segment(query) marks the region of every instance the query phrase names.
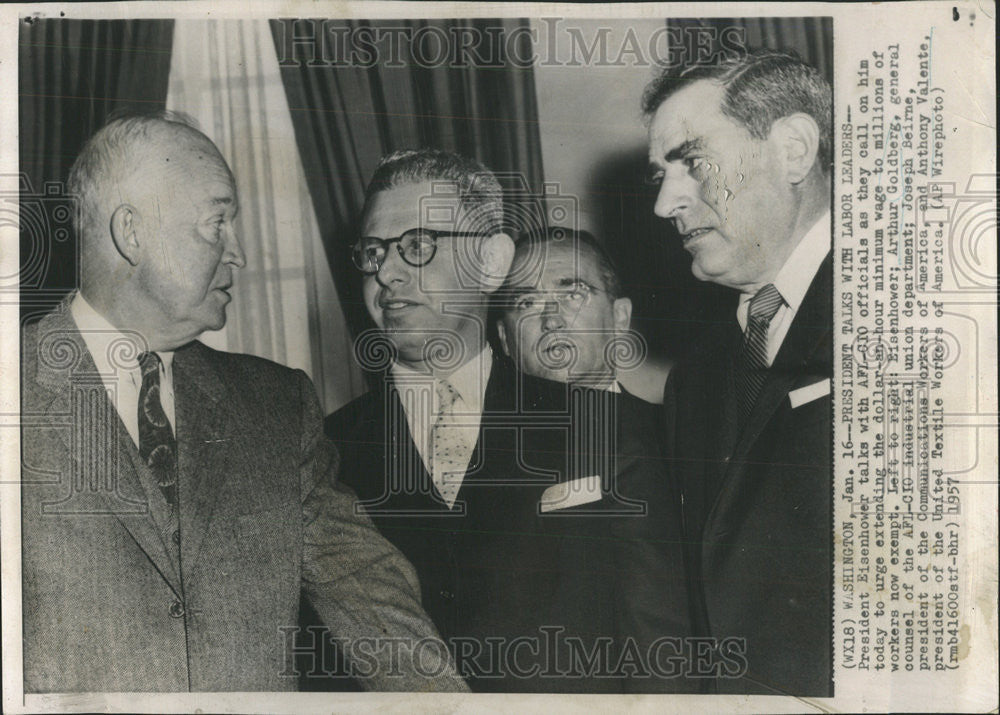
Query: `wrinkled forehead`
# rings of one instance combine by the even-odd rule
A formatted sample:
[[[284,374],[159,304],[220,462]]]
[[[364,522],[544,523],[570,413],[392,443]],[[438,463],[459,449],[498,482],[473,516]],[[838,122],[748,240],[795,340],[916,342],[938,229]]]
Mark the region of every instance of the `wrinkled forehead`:
[[[512,287],[550,289],[569,285],[576,281],[583,281],[595,287],[602,287],[602,281],[598,258],[592,249],[585,244],[568,241],[564,242],[546,241],[547,242],[523,244],[517,247],[508,283]]]
[[[721,112],[725,89],[721,84],[710,80],[699,80],[682,88],[667,98],[655,112],[649,126],[650,161],[668,161],[667,156],[692,143],[703,142],[706,137],[729,131],[739,126]]]

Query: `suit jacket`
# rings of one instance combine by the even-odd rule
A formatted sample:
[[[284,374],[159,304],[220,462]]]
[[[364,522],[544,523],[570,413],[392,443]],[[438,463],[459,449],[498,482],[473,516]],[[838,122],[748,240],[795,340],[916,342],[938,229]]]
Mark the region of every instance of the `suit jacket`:
[[[667,626],[669,635],[684,635],[689,626],[683,583],[678,515],[657,522],[653,514],[663,515],[677,504],[664,497],[662,463],[657,456],[655,426],[636,398],[574,387],[519,374],[508,359],[496,357],[487,386],[479,439],[457,498],[459,506],[450,511],[428,498],[433,486],[411,436],[397,392],[390,380],[327,418],[326,429],[343,454],[342,474],[381,531],[414,563],[420,578],[424,605],[444,637],[455,648],[459,670],[467,672],[473,690],[572,692],[621,692],[625,679],[614,675],[622,634],[649,641],[650,612],[663,613],[662,604],[671,603],[676,621]],[[585,502],[541,513],[542,495],[554,485],[599,475],[600,493]],[[576,639],[587,654],[597,653],[597,665],[571,676],[545,667],[547,654],[559,653],[565,664],[574,656],[566,639]],[[486,646],[488,638],[502,639],[508,646],[526,637],[539,646],[537,658],[525,647],[502,662]],[[662,566],[673,593],[657,593],[635,564]],[[618,608],[624,593],[655,600],[657,607]],[[655,499],[656,507],[642,505],[642,499]],[[617,569],[627,556],[631,568]]]
[[[322,437],[321,415],[312,385],[303,374],[254,357],[216,352],[195,341],[175,351],[174,372],[179,496],[179,546],[162,537],[152,517],[139,478],[135,446],[110,401],[83,340],[68,312],[69,298],[56,311],[22,333],[22,497],[24,669],[25,692],[283,690],[296,688],[290,641],[302,590],[334,633],[347,638],[387,634],[417,638],[437,635],[419,604],[416,577],[404,558],[352,509],[353,494],[334,483],[337,451]],[[363,681],[366,687],[396,689],[465,687],[448,667],[438,679],[420,678],[404,665],[405,677],[391,677],[388,666]]]
[[[717,332],[691,361],[677,366],[668,378],[665,394],[668,463],[682,481],[685,527],[691,550],[694,617],[701,633],[719,639],[744,638],[746,669],[742,678],[722,677],[713,682],[719,692],[788,693],[803,696],[832,696],[832,558],[832,465],[831,398],[828,392],[793,408],[790,393],[805,386],[828,386],[832,373],[832,260],[828,255],[813,281],[775,359],[744,430],[738,434],[732,364],[742,337],[736,322]],[[738,653],[718,663],[720,675],[739,673],[741,658]]]

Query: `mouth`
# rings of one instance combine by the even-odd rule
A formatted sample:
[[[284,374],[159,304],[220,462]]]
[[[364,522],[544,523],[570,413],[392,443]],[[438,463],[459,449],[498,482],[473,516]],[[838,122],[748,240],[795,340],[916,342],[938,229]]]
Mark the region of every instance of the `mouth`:
[[[682,234],[682,242],[685,247],[696,240],[698,238],[714,230],[711,228],[697,228]]]
[[[575,345],[568,338],[562,337],[555,337],[544,342],[540,350],[545,353],[551,353],[555,352],[561,354],[575,349]]]
[[[416,302],[404,299],[396,299],[380,298],[378,302],[379,307],[385,312],[400,311],[419,305]]]

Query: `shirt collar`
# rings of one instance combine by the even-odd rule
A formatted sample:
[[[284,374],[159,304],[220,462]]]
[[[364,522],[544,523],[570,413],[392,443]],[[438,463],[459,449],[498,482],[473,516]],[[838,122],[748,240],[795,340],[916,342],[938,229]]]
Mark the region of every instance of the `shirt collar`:
[[[446,378],[448,382],[471,411],[480,411],[484,400],[486,388],[491,372],[493,361],[492,352],[488,344],[481,352],[458,368]],[[397,379],[411,377],[425,374],[397,362],[391,368],[393,376]]]
[[[138,356],[144,347],[141,336],[136,333],[124,333],[115,327],[86,300],[78,291],[70,303],[70,312],[100,374],[116,374],[120,369],[133,370],[138,368]],[[165,373],[171,370],[174,352],[158,352]]]
[[[831,215],[828,210],[807,232],[793,250],[775,277],[773,284],[780,294],[785,303],[793,312],[797,311],[831,246]],[[739,309],[746,311],[746,305],[753,297],[753,293],[741,293]]]

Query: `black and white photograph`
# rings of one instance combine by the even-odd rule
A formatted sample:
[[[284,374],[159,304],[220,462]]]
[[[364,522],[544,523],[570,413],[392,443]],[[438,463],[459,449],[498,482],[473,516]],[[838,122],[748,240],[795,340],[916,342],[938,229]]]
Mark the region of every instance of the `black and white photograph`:
[[[994,48],[971,77],[983,90],[956,83],[957,49],[992,33],[994,6],[885,5],[669,4],[641,6],[382,4],[251,6],[196,3],[17,5],[4,15],[9,106],[3,130],[3,406],[4,708],[16,712],[322,712],[381,708],[793,712],[995,709],[996,705],[996,378],[996,205]]]

